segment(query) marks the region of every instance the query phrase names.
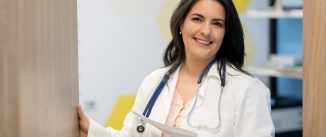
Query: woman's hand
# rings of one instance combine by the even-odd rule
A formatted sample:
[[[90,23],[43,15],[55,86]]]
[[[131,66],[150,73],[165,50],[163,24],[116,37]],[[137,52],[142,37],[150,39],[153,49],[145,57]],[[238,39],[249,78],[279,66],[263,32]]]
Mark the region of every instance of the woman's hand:
[[[80,137],[87,137],[88,132],[90,123],[90,120],[89,119],[82,109],[80,105],[78,105],[77,108],[78,118],[80,130],[79,129],[80,133]]]

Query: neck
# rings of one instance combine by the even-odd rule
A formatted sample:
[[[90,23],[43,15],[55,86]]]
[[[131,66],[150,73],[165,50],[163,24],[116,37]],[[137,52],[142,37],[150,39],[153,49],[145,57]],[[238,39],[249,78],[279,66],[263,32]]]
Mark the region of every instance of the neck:
[[[198,78],[196,77],[200,77],[199,76],[204,69],[210,62],[201,62],[199,63],[195,61],[185,61],[184,65],[183,63],[181,70],[182,68],[182,71],[189,75]]]

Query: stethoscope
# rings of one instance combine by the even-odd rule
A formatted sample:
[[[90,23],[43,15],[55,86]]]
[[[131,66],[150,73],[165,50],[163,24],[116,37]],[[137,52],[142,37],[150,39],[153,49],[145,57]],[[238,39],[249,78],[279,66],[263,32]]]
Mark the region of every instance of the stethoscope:
[[[226,70],[226,66],[223,62],[221,69],[221,93],[219,97],[219,102],[218,113],[219,123],[217,127],[215,128],[211,128],[206,126],[200,125],[196,126],[190,122],[189,117],[191,117],[193,111],[195,107],[196,101],[197,103],[198,92],[204,76],[209,70],[214,63],[214,61],[213,61],[207,65],[201,73],[199,77],[197,82],[196,95],[195,102],[194,102],[190,111],[189,114],[187,121],[188,123],[191,127],[200,128],[205,128],[215,130],[219,129],[219,128],[221,124],[221,117],[220,110],[221,98],[225,84],[226,78],[225,79]],[[149,101],[146,106],[144,110],[142,115],[148,118],[150,115],[152,109],[157,99],[170,77],[173,72],[169,70],[164,76],[163,78],[155,90]],[[136,129],[138,133],[143,133],[145,130],[145,122],[141,119],[140,118],[140,123],[137,127]]]

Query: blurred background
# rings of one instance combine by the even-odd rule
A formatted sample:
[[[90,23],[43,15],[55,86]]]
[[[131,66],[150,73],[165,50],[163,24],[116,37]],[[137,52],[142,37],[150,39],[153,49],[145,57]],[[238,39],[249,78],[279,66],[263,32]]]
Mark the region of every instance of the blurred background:
[[[164,50],[171,38],[169,27],[169,20],[171,15],[179,0],[91,0],[77,0],[78,18],[78,41],[79,77],[80,103],[90,117],[104,126],[111,126],[117,129],[120,129],[125,115],[121,115],[129,111],[134,100],[134,97],[143,78],[154,70],[163,66],[163,61],[162,59]],[[245,69],[262,80],[271,89],[272,97],[272,115],[278,137],[285,136],[292,136],[290,137],[302,136],[302,8],[303,0],[233,0],[239,13],[245,33],[246,54],[245,65]]]

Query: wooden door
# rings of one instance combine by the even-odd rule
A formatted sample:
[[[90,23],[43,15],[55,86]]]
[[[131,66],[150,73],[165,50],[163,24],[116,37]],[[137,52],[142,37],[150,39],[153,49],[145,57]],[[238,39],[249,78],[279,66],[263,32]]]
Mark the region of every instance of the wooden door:
[[[0,101],[0,137],[78,137],[78,128],[77,117],[75,107],[78,103],[78,87],[77,22],[77,5],[76,0],[0,0]]]
[[[326,24],[326,0],[304,0],[303,34],[304,38],[303,42],[304,44],[304,58],[303,60],[304,64],[303,92],[303,133],[304,137],[326,137],[326,70]]]

